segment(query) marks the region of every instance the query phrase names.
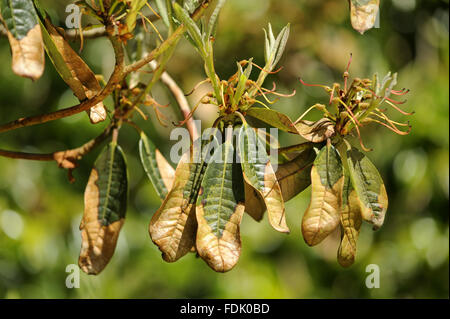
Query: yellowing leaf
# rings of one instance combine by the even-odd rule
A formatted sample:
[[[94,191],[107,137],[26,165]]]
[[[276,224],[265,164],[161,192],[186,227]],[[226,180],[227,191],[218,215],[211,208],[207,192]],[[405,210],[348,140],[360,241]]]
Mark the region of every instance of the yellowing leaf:
[[[243,123],[239,135],[239,149],[244,180],[258,192],[264,200],[265,204],[267,208],[269,221],[273,228],[281,232],[288,233],[289,229],[286,223],[284,202],[281,192],[280,186],[277,180],[276,176],[265,149],[265,146],[257,136],[253,128],[249,127],[247,123]]]
[[[199,164],[193,163],[194,153],[192,149],[185,153],[182,157],[175,171],[175,177],[172,188],[168,193],[161,206],[153,216],[150,222],[149,231],[152,240],[161,250],[163,259],[168,262],[174,262],[189,252],[194,245],[195,241],[195,233],[197,228],[197,224],[195,214],[195,202],[198,190],[195,181],[200,173],[199,168]]]
[[[112,143],[105,148],[96,161],[94,167],[91,172],[84,196],[85,206],[84,216],[81,222],[80,227],[82,238],[82,243],[79,261],[80,268],[85,272],[89,274],[98,274],[104,269],[114,253],[120,230],[124,222],[127,202],[127,175],[125,159],[121,149],[114,143]]]
[[[377,229],[383,225],[385,216],[388,206],[388,199],[385,187],[382,179],[377,169],[365,155],[357,149],[353,147],[349,147],[346,154],[349,171],[353,186],[356,191],[363,219],[373,224],[375,229]]]
[[[343,186],[344,180],[342,164],[339,155],[334,147],[328,142],[327,146],[323,147],[318,154],[311,171],[311,180],[312,186],[310,203],[303,217],[302,224],[302,232],[305,242],[311,246],[316,245],[328,236],[339,225]]]
[[[0,22],[3,21],[11,47],[12,55],[12,70],[17,75],[35,80],[39,79],[43,73],[45,65],[44,46],[42,41],[41,28],[38,22],[37,15],[32,0],[0,0]]]
[[[245,203],[245,212],[258,222],[262,220],[264,213],[266,210],[266,206],[264,200],[259,192],[254,189],[251,185],[244,181]]]
[[[334,123],[327,118],[323,118],[315,122],[303,120],[296,124],[295,127],[300,135],[307,140],[314,143],[318,143],[322,142],[335,135]]]
[[[211,268],[218,272],[225,272],[231,270],[236,264],[239,258],[241,250],[240,231],[239,227],[244,211],[244,194],[242,172],[240,165],[235,160],[235,153],[233,145],[229,142],[224,142],[221,147],[216,150],[211,160],[206,169],[196,207],[196,213],[198,224],[196,244],[197,251],[200,257],[206,261]]]
[[[362,34],[366,31],[372,28],[375,24],[378,15],[380,0],[349,0],[350,5],[350,9],[351,23],[354,29]]]
[[[95,75],[89,67],[79,55],[75,52],[64,38],[63,34],[53,25],[48,17],[43,17],[41,20],[42,32],[46,50],[49,57],[61,77],[72,90],[77,98],[81,101],[92,98],[99,93],[102,89]],[[94,106],[87,112],[93,124],[98,123],[105,120],[107,116],[103,101]]]
[[[348,267],[354,263],[357,247],[357,241],[362,222],[361,213],[359,204],[356,192],[353,188],[350,177],[346,174],[343,190],[342,199],[342,208],[340,220],[341,226],[341,240],[338,252],[338,261],[341,266]]]

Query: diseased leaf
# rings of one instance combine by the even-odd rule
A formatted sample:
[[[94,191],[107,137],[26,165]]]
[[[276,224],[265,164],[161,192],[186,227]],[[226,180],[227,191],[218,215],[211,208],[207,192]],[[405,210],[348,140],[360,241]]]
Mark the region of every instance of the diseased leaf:
[[[357,149],[351,146],[346,153],[349,171],[353,186],[356,191],[363,219],[373,224],[375,229],[377,229],[383,225],[385,215],[388,205],[388,199],[385,187],[382,179],[377,169],[367,157]]]
[[[347,268],[353,264],[356,256],[357,242],[358,237],[362,222],[361,213],[356,193],[352,185],[348,172],[346,172],[342,196],[342,207],[340,220],[341,228],[341,240],[337,258],[340,265]]]
[[[246,122],[242,124],[239,135],[239,150],[244,179],[250,185],[263,197],[268,211],[269,221],[273,228],[281,232],[288,233],[289,229],[286,223],[284,202],[276,176],[265,149],[265,146],[257,136],[253,128],[249,127]]]
[[[269,109],[258,107],[250,107],[246,112],[246,116],[250,116],[270,125],[271,126],[279,129],[283,131],[295,134],[299,134],[298,133],[291,120],[284,114],[271,109]]]
[[[343,186],[344,180],[342,164],[338,153],[332,144],[328,143],[319,152],[311,170],[311,182],[312,186],[310,203],[303,217],[302,224],[302,229],[303,237],[306,243],[311,246],[317,245],[324,239],[339,225]]]
[[[96,161],[90,175],[84,196],[85,207],[84,214],[80,227],[82,238],[82,243],[79,261],[79,265],[82,270],[89,274],[99,274],[105,267],[113,255],[116,245],[120,230],[124,222],[127,204],[127,194],[128,184],[125,158],[121,149],[116,143],[110,143],[102,152]]]
[[[64,38],[63,34],[54,26],[42,10],[40,21],[46,51],[50,59],[61,77],[72,90],[77,98],[81,101],[92,98],[101,91],[101,87],[93,72],[80,56],[75,52]],[[107,116],[103,101],[94,106],[87,112],[92,123],[95,124],[105,120]]]
[[[34,7],[32,0],[0,0],[0,22],[3,21],[11,48],[12,54],[12,70],[17,75],[35,80],[39,79],[43,74],[45,65],[44,46],[42,41],[41,28],[38,22],[37,14]]]
[[[286,202],[307,188],[311,183],[311,168],[316,157],[313,147],[310,144],[310,147],[304,150],[292,160],[283,164],[278,165],[278,168],[276,172],[276,176],[281,189],[283,200]]]
[[[195,215],[195,205],[200,187],[206,167],[206,162],[208,151],[215,146],[212,142],[206,146],[202,145],[202,149],[201,158],[198,152],[198,147],[191,146],[190,150],[183,155],[179,162],[175,172],[175,177],[172,188],[167,195],[158,211],[154,214],[150,222],[149,231],[152,240],[161,250],[163,259],[168,262],[174,262],[189,252],[195,243],[195,233],[197,229],[197,223]],[[199,143],[198,139],[195,143]]]
[[[168,192],[172,187],[175,176],[175,171],[172,166],[171,166],[149,138],[142,131],[139,146],[141,162],[147,175],[161,199],[164,200]]]
[[[304,138],[309,141],[314,143],[318,143],[322,142],[335,135],[334,123],[327,118],[323,118],[315,122],[303,120],[296,124],[295,126],[299,134]]]
[[[221,147],[216,150],[209,163],[206,169],[196,207],[196,213],[198,224],[196,247],[201,258],[205,260],[212,269],[219,272],[225,272],[231,270],[236,264],[239,258],[241,250],[240,232],[239,227],[244,211],[244,187],[242,175],[242,169],[235,159],[235,151],[233,145],[227,141]]]
[[[353,28],[362,34],[366,31],[370,29],[375,25],[376,19],[378,14],[380,1],[378,0],[349,0],[350,6],[350,11],[351,21]]]

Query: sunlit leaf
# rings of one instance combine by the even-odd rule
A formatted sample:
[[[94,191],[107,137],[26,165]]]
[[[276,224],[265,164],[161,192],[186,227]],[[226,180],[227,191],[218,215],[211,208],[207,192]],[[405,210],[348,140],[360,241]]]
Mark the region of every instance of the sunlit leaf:
[[[191,146],[190,150],[183,155],[176,169],[172,188],[167,195],[158,211],[152,217],[149,227],[149,232],[153,242],[158,246],[162,253],[163,259],[168,262],[174,262],[189,252],[195,243],[195,233],[197,229],[197,223],[195,215],[195,205],[203,177],[205,171],[208,151],[215,146],[212,143],[207,145],[202,145],[201,156],[199,147]]]
[[[164,200],[168,192],[172,187],[175,175],[175,171],[165,158],[155,146],[151,140],[142,131],[139,145],[139,149],[141,162],[147,175],[161,199]]]
[[[258,107],[250,107],[246,112],[246,116],[250,116],[270,125],[271,126],[279,129],[283,131],[295,134],[299,134],[298,133],[291,120],[284,114],[271,109],[269,109]]]
[[[244,211],[244,187],[242,175],[242,169],[235,159],[235,151],[233,145],[229,142],[224,142],[221,147],[216,150],[205,172],[196,206],[196,213],[198,224],[196,246],[198,254],[205,260],[212,269],[219,272],[226,272],[233,268],[236,264],[239,258],[241,249],[240,232],[239,227]]]
[[[6,29],[12,53],[12,70],[17,75],[35,80],[39,79],[43,74],[45,65],[44,46],[42,41],[41,28],[38,22],[37,14],[34,7],[32,0],[0,0],[0,24],[2,20]]]
[[[279,164],[276,173],[276,177],[281,188],[283,200],[286,202],[307,188],[311,183],[311,168],[316,157],[313,147],[310,144],[310,147],[304,150],[292,160],[283,164]]]
[[[302,137],[311,142],[315,143],[319,143],[324,141],[331,137],[335,134],[334,123],[327,118],[323,118],[315,122],[303,120],[296,124],[295,126],[298,132]]]
[[[44,11],[40,10],[40,21],[45,48],[50,59],[61,77],[72,90],[77,98],[81,101],[92,98],[101,91],[101,87],[93,72],[80,56],[75,52],[64,38],[63,34],[51,22],[49,18]],[[92,123],[97,123],[105,120],[107,116],[103,101],[94,106],[87,112]]]
[[[363,219],[373,224],[375,229],[381,227],[384,221],[385,215],[388,205],[388,200],[386,190],[382,179],[377,169],[372,163],[364,154],[354,147],[350,147],[346,153],[350,176],[354,187],[356,191]]]
[[[281,232],[288,233],[289,229],[286,223],[284,202],[276,176],[265,149],[265,146],[257,136],[253,128],[249,127],[246,122],[242,124],[239,136],[239,150],[244,178],[246,182],[259,192],[264,199],[268,213],[269,221],[273,228]]]
[[[346,171],[342,197],[342,207],[340,220],[341,226],[341,240],[337,258],[340,265],[347,268],[353,264],[356,256],[357,242],[358,237],[362,222],[361,213],[356,193],[352,185],[350,177]]]
[[[126,164],[122,150],[117,144],[113,143],[106,146],[96,161],[94,166],[91,172],[84,196],[85,208],[84,215],[80,225],[82,239],[82,243],[79,261],[79,265],[82,270],[89,274],[98,274],[103,270],[113,255],[116,245],[120,230],[124,222],[127,204],[127,192],[128,186]]]
[[[303,237],[306,243],[311,246],[316,245],[328,236],[339,225],[343,186],[344,180],[342,163],[338,153],[331,143],[327,143],[319,152],[311,170],[311,182],[312,186],[311,193],[311,201],[303,217],[302,224],[302,229]]]
[[[380,0],[349,0],[350,6],[350,11],[351,21],[353,28],[362,34],[366,31],[374,27],[377,17],[379,9]]]

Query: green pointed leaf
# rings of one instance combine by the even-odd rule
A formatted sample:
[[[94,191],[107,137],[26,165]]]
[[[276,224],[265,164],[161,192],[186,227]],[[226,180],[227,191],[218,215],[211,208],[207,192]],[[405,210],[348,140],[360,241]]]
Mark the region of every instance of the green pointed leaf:
[[[111,143],[105,147],[100,155],[97,159],[91,172],[84,196],[85,208],[83,218],[80,225],[80,229],[82,233],[82,243],[79,261],[79,265],[82,270],[89,274],[98,274],[103,270],[113,255],[116,245],[120,230],[123,224],[126,212],[128,183],[125,157],[120,147],[115,143]]]
[[[259,120],[283,131],[295,134],[299,134],[298,133],[291,120],[284,114],[271,109],[264,108],[258,107],[251,107],[246,111],[245,115],[255,118]]]
[[[102,89],[95,75],[89,67],[84,61],[71,47],[69,43],[65,40],[63,35],[51,22],[45,11],[40,10],[40,17],[39,21],[41,28],[46,51],[55,68],[61,77],[72,90],[77,98],[81,101],[92,98],[99,93]],[[106,110],[102,101],[87,111],[91,121],[94,124],[104,121],[107,116]]]
[[[161,199],[164,200],[168,192],[172,187],[175,175],[175,171],[149,138],[142,131],[139,145],[139,149],[141,162],[147,175]]]
[[[351,21],[353,28],[362,34],[366,31],[374,27],[378,13],[379,9],[380,0],[350,0],[350,11]]]
[[[341,266],[346,267],[351,266],[354,262],[356,254],[357,245],[357,241],[362,222],[361,213],[356,193],[352,185],[350,177],[347,171],[345,173],[345,177],[342,196],[342,205],[340,221],[341,227],[341,240],[338,252],[338,261]]]
[[[384,221],[385,215],[388,205],[388,200],[386,190],[382,179],[377,169],[365,155],[357,149],[353,147],[349,147],[346,154],[349,171],[353,186],[356,191],[363,219],[373,224],[375,229],[381,227]]]
[[[218,20],[218,17],[220,12],[226,1],[227,0],[218,0],[217,4],[212,14],[211,14],[207,29],[207,38],[209,38],[211,36],[215,36],[215,32]]]
[[[189,35],[195,44],[196,48],[201,51],[204,45],[202,38],[201,32],[198,26],[194,20],[190,17],[188,12],[178,4],[173,2],[173,6],[174,12],[178,20],[180,20],[182,24],[186,27]]]
[[[303,217],[302,224],[302,231],[303,237],[306,243],[311,246],[316,245],[328,236],[339,225],[343,186],[344,180],[342,163],[339,155],[337,151],[331,143],[327,143],[319,152],[314,162],[311,172],[311,182],[312,186],[311,193],[311,201]]]
[[[231,270],[236,264],[239,258],[241,249],[240,233],[239,228],[244,210],[244,187],[241,167],[236,161],[235,151],[233,145],[229,142],[225,142],[216,150],[209,163],[206,169],[196,207],[196,211],[198,226],[196,245],[197,251],[201,258],[205,260],[212,269],[219,272],[225,272]]]
[[[284,202],[276,176],[265,149],[265,146],[257,136],[253,128],[249,127],[247,123],[243,123],[239,135],[239,150],[242,168],[245,181],[255,189],[264,199],[268,212],[269,221],[273,228],[281,232],[288,233],[289,229],[286,223]]]
[[[147,2],[147,0],[133,0],[135,1],[131,1],[131,7],[127,15],[126,20],[126,25],[128,29],[128,32],[132,32],[136,26],[136,23],[137,17],[140,11],[145,5]]]
[[[283,200],[286,202],[307,188],[311,183],[311,168],[316,157],[316,154],[311,144],[309,144],[310,147],[305,149],[291,161],[278,165],[278,168],[276,172],[276,176],[281,188]]]
[[[322,142],[335,135],[335,130],[333,122],[327,118],[323,118],[315,122],[303,120],[296,124],[295,127],[300,135],[307,140],[314,143],[318,143]]]
[[[42,76],[45,64],[44,49],[42,41],[41,28],[38,22],[37,14],[34,7],[32,0],[0,0],[0,23],[3,21],[11,48],[12,54],[12,68],[14,73],[20,76],[30,78],[35,81]]]

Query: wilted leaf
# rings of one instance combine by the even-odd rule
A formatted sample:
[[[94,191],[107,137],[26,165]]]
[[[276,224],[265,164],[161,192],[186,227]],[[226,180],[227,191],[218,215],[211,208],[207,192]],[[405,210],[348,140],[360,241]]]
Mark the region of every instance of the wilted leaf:
[[[367,157],[357,149],[351,146],[347,151],[347,162],[349,167],[349,171],[353,186],[356,191],[363,219],[373,224],[375,229],[381,227],[384,221],[385,215],[388,205],[388,200],[386,190],[382,179],[377,169]]]
[[[41,28],[38,22],[37,14],[34,7],[32,0],[0,0],[0,20],[3,20],[12,52],[12,69],[15,74],[35,80],[39,79],[43,73],[45,65],[44,46],[42,41]]]
[[[164,200],[168,192],[172,187],[175,175],[175,171],[165,158],[155,146],[151,140],[142,131],[139,146],[139,151],[142,164],[147,175],[161,199]]]
[[[45,12],[41,11],[41,22],[42,32],[46,50],[49,57],[61,77],[72,90],[77,98],[81,101],[92,98],[101,91],[101,87],[93,72],[80,56],[75,52],[64,38],[63,34],[51,23],[50,19],[46,16]],[[103,101],[94,106],[87,112],[92,123],[97,123],[105,120],[107,116]]]
[[[302,231],[305,242],[311,246],[317,245],[324,239],[339,225],[343,186],[344,180],[342,164],[338,153],[331,143],[327,143],[319,152],[311,170],[311,180],[312,186],[310,203],[303,217],[302,224]]]
[[[233,145],[229,142],[224,142],[221,147],[216,150],[211,160],[206,169],[196,206],[196,213],[198,224],[196,246],[198,253],[208,264],[214,270],[220,272],[225,272],[231,270],[236,264],[239,258],[241,249],[240,232],[239,227],[244,211],[244,189],[241,166],[235,161],[235,151]]]
[[[284,114],[271,109],[269,109],[258,107],[251,107],[246,111],[246,115],[257,119],[271,126],[279,129],[283,131],[295,134],[299,134],[298,133],[291,120]]]
[[[324,141],[331,137],[335,134],[334,123],[327,118],[323,118],[315,122],[303,120],[296,124],[295,127],[300,135],[307,140],[314,143],[319,143]]]
[[[346,172],[342,196],[342,208],[340,220],[341,226],[341,240],[338,252],[338,261],[341,266],[346,267],[351,266],[354,262],[356,254],[356,249],[357,241],[362,222],[361,214],[356,192],[353,188],[350,177]]]
[[[268,212],[269,221],[273,228],[281,232],[288,233],[289,229],[286,223],[284,202],[276,176],[265,149],[265,146],[257,136],[253,128],[249,127],[246,123],[243,123],[239,136],[239,150],[243,172],[244,180],[263,196]]]
[[[304,150],[292,160],[283,164],[278,165],[278,168],[276,172],[276,177],[281,188],[283,200],[286,202],[307,188],[311,183],[311,168],[316,157],[313,147],[310,144],[310,147]]]
[[[82,243],[79,261],[79,265],[82,270],[89,274],[98,274],[103,270],[111,258],[114,252],[121,227],[123,225],[126,212],[127,200],[127,192],[128,184],[125,158],[121,149],[117,144],[111,142],[102,152],[96,161],[94,166],[91,172],[84,196],[85,207],[84,215],[79,228],[82,232]]]
[[[379,9],[380,0],[349,0],[350,6],[350,11],[351,21],[353,28],[362,34],[366,31],[372,28],[375,24]]]
[[[245,203],[245,212],[258,222],[262,220],[264,213],[266,210],[266,206],[263,198],[260,193],[251,186],[246,182],[244,180]]]

